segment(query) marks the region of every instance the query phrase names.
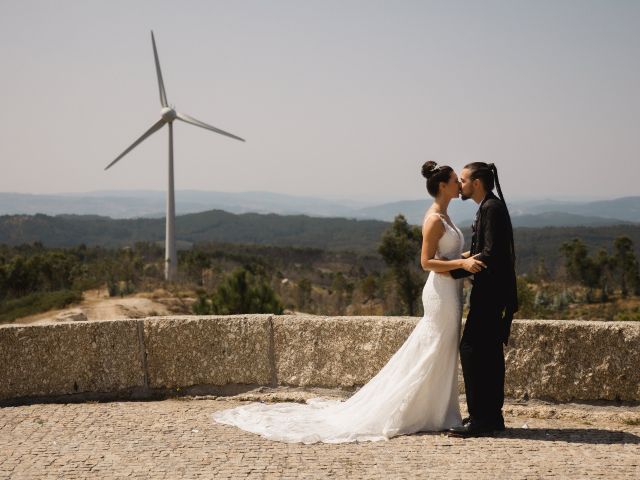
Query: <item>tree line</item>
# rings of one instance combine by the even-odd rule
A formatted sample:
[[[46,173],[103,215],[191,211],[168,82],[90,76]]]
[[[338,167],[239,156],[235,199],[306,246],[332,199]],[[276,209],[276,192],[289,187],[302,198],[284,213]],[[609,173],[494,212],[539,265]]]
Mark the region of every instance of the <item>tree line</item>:
[[[400,214],[380,235],[376,253],[330,250],[312,247],[250,245],[204,242],[178,252],[179,272],[178,288],[191,298],[193,312],[197,314],[214,314],[298,311],[331,315],[351,314],[374,315],[422,315],[420,296],[426,278],[419,261],[422,238],[420,229],[409,224]],[[113,248],[81,245],[69,248],[50,248],[36,242],[16,246],[0,245],[0,322],[50,308],[58,308],[80,300],[83,290],[105,287],[112,296],[167,287],[163,280],[164,250],[159,242],[136,242],[131,247]],[[619,302],[625,299],[632,304],[640,294],[640,277],[635,244],[631,236],[619,235],[608,248],[592,249],[581,237],[563,242],[557,250],[563,262],[551,268],[546,255],[540,255],[528,271],[519,275],[518,282],[522,318],[594,318],[593,308],[601,308],[602,318],[640,319],[640,307],[621,316]],[[521,246],[516,242],[517,255]]]
[[[624,299],[640,296],[640,269],[633,240],[624,234],[614,239],[610,251],[601,247],[592,254],[583,240],[576,238],[562,244],[559,249],[563,263],[551,273],[543,256],[538,257],[537,263],[530,272],[518,275],[518,294],[520,302],[519,318],[567,318],[568,314],[580,318],[591,314],[586,308],[574,308],[586,305],[607,302],[614,297]],[[392,274],[401,304],[403,314],[420,315],[420,295],[424,282],[419,260],[422,237],[420,229],[409,224],[400,214],[383,234],[379,248],[379,252]],[[640,301],[635,308],[629,311],[617,311],[615,306],[607,312],[596,308],[592,314],[614,319],[631,320],[640,320]],[[465,296],[468,300],[470,288],[467,284]],[[518,255],[518,244],[516,244],[516,255]]]

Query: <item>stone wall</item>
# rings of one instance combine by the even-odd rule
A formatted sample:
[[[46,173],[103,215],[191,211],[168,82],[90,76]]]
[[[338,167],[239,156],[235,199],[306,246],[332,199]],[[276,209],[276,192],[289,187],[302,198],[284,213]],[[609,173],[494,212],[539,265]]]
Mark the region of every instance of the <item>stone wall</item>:
[[[141,398],[178,391],[220,392],[260,385],[280,385],[353,389],[367,382],[401,345],[415,326],[417,319],[408,317],[346,317],[239,315],[199,317],[192,316],[92,322],[74,322],[32,326],[0,325],[0,402],[6,404],[14,402],[66,398]],[[518,319],[513,326],[510,344],[505,350],[507,366],[505,391],[508,396],[548,399],[558,401],[619,400],[640,402],[640,322],[539,321]]]

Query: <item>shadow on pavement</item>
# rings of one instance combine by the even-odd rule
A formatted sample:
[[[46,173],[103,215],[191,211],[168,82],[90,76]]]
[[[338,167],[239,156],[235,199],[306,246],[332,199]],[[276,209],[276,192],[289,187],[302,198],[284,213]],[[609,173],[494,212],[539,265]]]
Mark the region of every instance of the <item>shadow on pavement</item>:
[[[640,436],[621,431],[590,428],[508,428],[503,432],[494,433],[491,437],[495,438],[516,439],[549,441],[592,444],[640,444]]]

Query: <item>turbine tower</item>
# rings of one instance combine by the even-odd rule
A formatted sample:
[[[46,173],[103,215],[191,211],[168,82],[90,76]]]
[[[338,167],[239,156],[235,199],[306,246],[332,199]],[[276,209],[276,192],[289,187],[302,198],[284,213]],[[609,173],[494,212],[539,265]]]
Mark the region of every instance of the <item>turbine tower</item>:
[[[174,188],[173,147],[173,123],[176,119],[244,142],[246,140],[207,124],[187,115],[178,112],[168,104],[153,31],[151,31],[151,36],[161,103],[161,118],[105,168],[106,171],[147,138],[167,124],[169,133],[168,174],[168,189],[166,207],[165,267],[165,280],[170,281],[175,280],[177,269],[177,260],[175,240],[175,211]]]

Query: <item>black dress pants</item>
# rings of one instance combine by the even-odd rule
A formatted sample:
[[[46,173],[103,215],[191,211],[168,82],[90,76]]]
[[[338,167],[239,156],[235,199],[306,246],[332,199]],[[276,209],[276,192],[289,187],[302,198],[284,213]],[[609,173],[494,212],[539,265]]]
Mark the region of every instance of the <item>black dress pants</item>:
[[[502,409],[504,401],[504,386],[505,368],[503,348],[501,337],[501,324],[502,320],[501,309],[487,305],[475,306],[473,301],[468,315],[460,345],[460,356],[464,379],[466,398],[469,414],[476,423],[484,425],[492,425],[502,420]]]

